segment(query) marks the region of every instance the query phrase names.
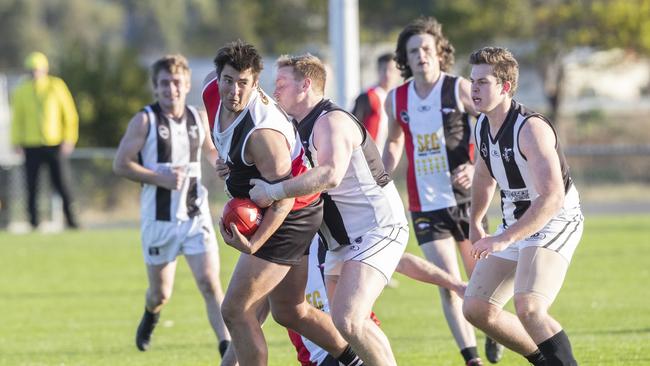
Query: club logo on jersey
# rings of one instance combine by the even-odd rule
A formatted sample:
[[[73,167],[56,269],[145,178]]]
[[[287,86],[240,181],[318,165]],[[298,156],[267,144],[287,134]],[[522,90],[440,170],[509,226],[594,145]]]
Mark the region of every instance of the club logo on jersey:
[[[484,143],[482,143],[480,149],[481,156],[482,156],[487,159],[488,153],[487,145]]]
[[[429,105],[421,105],[416,109],[420,112],[427,112],[431,110],[431,106]]]
[[[402,110],[400,113],[400,117],[403,122],[405,123],[409,123],[409,116],[406,110]]]
[[[525,239],[527,241],[538,241],[542,240],[546,238],[546,236],[544,233],[538,232]]]
[[[192,139],[196,139],[199,137],[198,130],[198,126],[194,125],[192,125],[189,130],[188,133]]]
[[[507,148],[504,148],[502,155],[505,162],[510,162],[511,158],[514,156],[513,149],[511,148],[505,147]]]
[[[170,131],[169,128],[163,125],[159,125],[157,129],[158,134],[161,138],[166,140],[169,139],[170,135]]]
[[[494,157],[499,158],[500,156],[500,152],[497,150],[491,150],[491,155]]]

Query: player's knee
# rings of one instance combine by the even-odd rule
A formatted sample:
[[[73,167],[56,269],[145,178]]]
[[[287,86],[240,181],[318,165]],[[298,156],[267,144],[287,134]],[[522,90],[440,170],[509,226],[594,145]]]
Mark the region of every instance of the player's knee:
[[[238,320],[242,313],[241,308],[238,304],[237,301],[233,301],[232,297],[226,296],[223,301],[221,307],[221,311],[222,317],[228,328],[236,324]]]
[[[332,319],[334,324],[337,329],[345,339],[358,338],[362,338],[363,336],[364,323],[368,318],[360,318],[351,314],[332,314]]]
[[[216,288],[217,284],[213,281],[211,277],[207,276],[201,276],[196,279],[197,285],[197,286],[204,297],[213,297],[216,292]]]
[[[272,315],[275,321],[279,324],[285,327],[295,329],[295,324],[302,321],[306,315],[306,309],[304,309],[304,306],[289,306],[277,305],[272,307]]]
[[[489,303],[480,300],[475,298],[465,298],[462,306],[463,314],[468,321],[474,325],[479,327],[490,322],[491,318],[493,315],[490,309]]]
[[[535,296],[525,295],[517,295],[514,299],[514,304],[516,313],[521,322],[525,324],[528,323],[536,323],[539,318],[544,316],[546,312],[546,307],[540,299]]]
[[[171,297],[172,293],[172,289],[161,289],[151,290],[151,288],[148,294],[150,303],[153,307],[157,307],[166,305],[169,301]]]

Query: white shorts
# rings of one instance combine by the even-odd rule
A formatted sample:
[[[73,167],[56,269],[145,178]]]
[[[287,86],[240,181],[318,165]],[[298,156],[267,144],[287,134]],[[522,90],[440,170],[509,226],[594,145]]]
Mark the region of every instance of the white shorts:
[[[217,250],[217,243],[213,225],[209,214],[205,215],[200,215],[186,221],[178,221],[174,222],[151,220],[143,220],[141,226],[141,237],[143,255],[146,265],[158,265],[174,261],[178,255],[192,255],[204,253],[213,250]]]
[[[549,223],[536,233],[525,239],[519,241],[512,244],[502,251],[493,253],[494,256],[513,261],[517,261],[520,249],[533,246],[546,248],[554,251],[562,255],[565,260],[570,263],[572,256],[580,241],[584,227],[584,218],[579,208],[563,211],[552,219]],[[505,229],[502,223],[498,228],[494,235],[502,233]]]
[[[324,273],[327,275],[339,276],[341,272],[344,262],[351,261],[358,261],[366,264],[374,268],[381,273],[385,278],[387,284],[399,262],[408,242],[409,236],[409,229],[408,225],[396,225],[374,229],[356,240],[353,244],[341,246],[333,250],[327,252],[324,268]]]

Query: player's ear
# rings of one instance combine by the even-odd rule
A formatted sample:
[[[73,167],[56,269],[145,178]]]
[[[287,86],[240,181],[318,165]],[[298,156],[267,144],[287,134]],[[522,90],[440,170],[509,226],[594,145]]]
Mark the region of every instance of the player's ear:
[[[512,87],[512,86],[511,82],[507,81],[505,81],[501,84],[503,85],[503,89],[502,89],[504,93],[508,94],[510,91]]]
[[[307,91],[310,87],[311,89],[312,81],[310,78],[305,77],[302,82],[302,87],[303,91]]]

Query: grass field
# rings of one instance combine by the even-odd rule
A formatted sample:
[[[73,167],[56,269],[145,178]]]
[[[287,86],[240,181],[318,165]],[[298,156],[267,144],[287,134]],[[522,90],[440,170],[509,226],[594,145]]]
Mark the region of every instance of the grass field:
[[[134,345],[134,332],[142,312],[146,279],[141,257],[137,229],[86,231],[47,235],[41,234],[13,235],[0,232],[0,365],[217,365],[219,360],[215,339],[208,325],[201,298],[185,263],[179,266],[174,295],[163,313],[160,326],[156,331],[152,349],[145,353],[138,352]],[[551,311],[563,325],[572,339],[575,352],[581,365],[650,365],[650,269],[650,215],[637,216],[605,216],[587,217],[585,234],[576,254],[563,289]],[[462,365],[462,360],[443,319],[436,289],[396,275],[400,286],[385,291],[375,308],[391,341],[400,365]],[[296,365],[295,356],[284,331],[270,320],[264,327],[270,349],[270,365]],[[237,255],[233,249],[221,247],[223,280],[226,285]],[[500,365],[525,365],[524,359],[508,351]],[[411,242],[409,250],[419,254],[419,249]],[[483,335],[479,332],[479,343],[482,349]]]

